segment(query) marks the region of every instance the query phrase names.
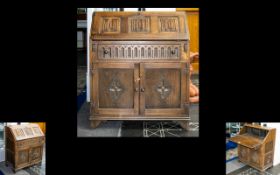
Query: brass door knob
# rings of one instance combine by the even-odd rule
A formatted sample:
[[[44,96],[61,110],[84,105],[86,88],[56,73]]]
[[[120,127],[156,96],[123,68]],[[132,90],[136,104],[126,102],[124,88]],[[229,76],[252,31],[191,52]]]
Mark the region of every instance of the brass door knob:
[[[143,92],[146,90],[143,88],[140,89],[142,93]]]

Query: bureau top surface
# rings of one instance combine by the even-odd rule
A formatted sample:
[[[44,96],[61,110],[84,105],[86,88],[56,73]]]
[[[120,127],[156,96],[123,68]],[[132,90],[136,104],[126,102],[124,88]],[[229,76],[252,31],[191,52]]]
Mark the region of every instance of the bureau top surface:
[[[12,135],[13,136],[15,140],[22,140],[32,138],[40,137],[44,136],[44,134],[40,128],[37,124],[27,124],[25,125],[17,125],[7,126],[7,129],[11,131]]]
[[[186,12],[95,12],[92,19],[93,19],[91,27],[91,39],[94,40],[152,40],[189,40],[189,33],[187,23]]]

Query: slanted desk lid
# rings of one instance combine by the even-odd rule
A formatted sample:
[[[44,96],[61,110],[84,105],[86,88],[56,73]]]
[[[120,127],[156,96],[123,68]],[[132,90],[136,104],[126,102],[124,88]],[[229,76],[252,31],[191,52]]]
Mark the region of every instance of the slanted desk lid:
[[[94,40],[158,40],[189,40],[189,35],[186,16],[186,12],[94,12],[92,20],[93,20],[91,28],[91,39]]]
[[[15,139],[16,140],[20,140],[32,138],[44,136],[43,132],[37,124],[27,124],[25,125],[17,125],[7,126],[10,130]]]
[[[260,146],[263,141],[261,139],[255,138],[251,136],[247,135],[239,135],[235,136],[229,139],[231,141],[246,147],[250,148],[254,149],[252,148],[258,148],[256,147]]]

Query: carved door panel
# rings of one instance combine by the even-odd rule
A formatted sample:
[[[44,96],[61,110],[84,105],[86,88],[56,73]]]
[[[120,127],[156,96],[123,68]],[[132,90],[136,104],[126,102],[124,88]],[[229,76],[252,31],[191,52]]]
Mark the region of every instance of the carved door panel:
[[[249,155],[249,148],[246,147],[241,145],[238,145],[238,155],[240,160],[243,161],[248,162],[250,156]]]
[[[187,79],[188,70],[187,68],[187,64],[179,63],[160,63],[162,64],[154,63],[141,63],[140,66],[140,114],[150,116],[148,115],[154,116],[159,115],[168,116],[177,114],[177,116],[186,116],[186,110],[185,106],[188,88],[186,85],[188,80]]]
[[[134,79],[138,78],[139,68],[133,63],[98,63],[94,65],[92,72],[93,79],[92,83],[93,101],[94,102],[93,106],[95,115],[101,114],[108,115],[137,115],[139,110],[139,94],[138,90],[139,83]]]
[[[26,150],[22,150],[17,153],[17,163],[15,163],[19,166],[24,166],[28,164],[29,164],[29,149],[24,149]]]
[[[250,163],[257,167],[260,167],[261,163],[261,158],[264,158],[262,157],[261,157],[260,153],[260,149],[254,150],[256,149],[251,149],[250,152]]]
[[[30,155],[30,160],[31,162],[41,160],[41,155],[42,155],[41,151],[42,151],[41,147],[33,147],[35,148],[31,148],[29,153],[30,153],[29,157]]]

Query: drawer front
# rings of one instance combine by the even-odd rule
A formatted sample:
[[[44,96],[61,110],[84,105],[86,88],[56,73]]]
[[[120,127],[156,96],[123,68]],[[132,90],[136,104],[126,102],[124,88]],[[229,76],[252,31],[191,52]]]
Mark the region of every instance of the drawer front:
[[[126,41],[120,42],[114,41],[110,42],[108,41],[106,42],[100,42],[94,46],[92,47],[96,47],[96,52],[97,50],[96,56],[98,60],[134,60],[180,60],[182,52],[184,47],[184,43],[182,42],[155,42],[149,41],[151,42],[145,41]]]
[[[28,147],[35,145],[40,145],[44,144],[45,140],[44,137],[40,137],[42,138],[36,138],[30,139],[19,141],[17,142],[16,146],[19,150],[20,149]]]

